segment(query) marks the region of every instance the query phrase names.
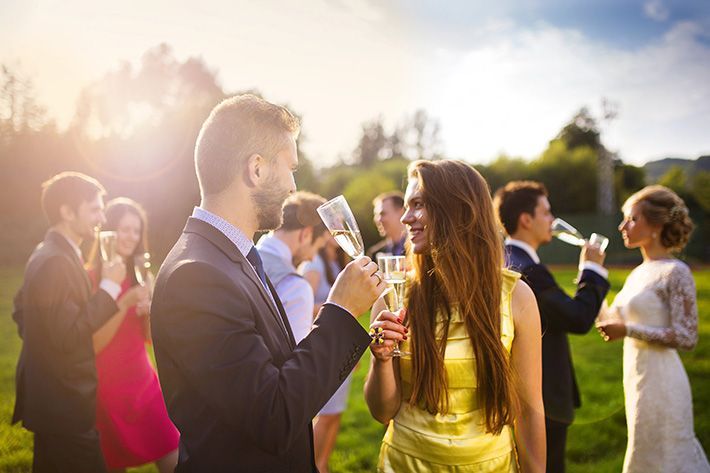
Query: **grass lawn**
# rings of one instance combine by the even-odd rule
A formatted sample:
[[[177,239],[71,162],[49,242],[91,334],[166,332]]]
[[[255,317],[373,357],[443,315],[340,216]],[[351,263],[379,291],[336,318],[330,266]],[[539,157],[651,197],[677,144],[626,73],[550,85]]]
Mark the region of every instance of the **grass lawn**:
[[[604,344],[596,331],[584,336],[571,336],[576,371],[583,399],[583,406],[577,413],[577,419],[570,429],[568,439],[568,469],[571,473],[584,472],[619,472],[622,465],[626,439],[621,372],[622,360],[621,343]],[[14,372],[20,345],[15,326],[10,316],[13,296],[21,281],[21,269],[4,269],[0,270],[0,473],[29,471],[31,463],[32,436],[21,427],[9,425],[14,401]],[[371,419],[362,396],[363,381],[369,362],[369,355],[364,355],[355,374],[348,409],[344,415],[336,449],[331,458],[331,472],[365,472],[374,470],[384,427]],[[695,350],[681,355],[690,379],[693,391],[696,433],[706,451],[710,449],[710,409],[710,309],[710,269],[694,272],[697,286],[700,324],[700,340]],[[613,269],[610,274],[612,293],[608,300],[620,289],[628,272],[624,269]],[[560,269],[555,272],[558,282],[571,292],[574,270]],[[130,472],[156,472],[151,465]]]

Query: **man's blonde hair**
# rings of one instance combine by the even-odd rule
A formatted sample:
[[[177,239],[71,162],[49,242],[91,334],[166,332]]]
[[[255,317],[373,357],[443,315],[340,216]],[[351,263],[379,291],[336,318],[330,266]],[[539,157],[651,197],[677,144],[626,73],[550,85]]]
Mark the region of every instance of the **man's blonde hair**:
[[[195,153],[195,166],[202,195],[212,195],[220,193],[229,186],[250,156],[258,154],[270,161],[285,145],[285,135],[291,135],[295,140],[300,130],[299,120],[285,107],[275,105],[261,98],[251,94],[244,94],[225,99],[214,108],[203,124],[196,142]]]

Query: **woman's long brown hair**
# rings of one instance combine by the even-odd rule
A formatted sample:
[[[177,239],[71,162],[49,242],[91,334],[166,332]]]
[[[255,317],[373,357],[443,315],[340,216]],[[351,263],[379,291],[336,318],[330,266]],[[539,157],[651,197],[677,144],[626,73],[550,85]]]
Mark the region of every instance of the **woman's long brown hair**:
[[[488,184],[477,171],[464,162],[448,161],[416,161],[409,166],[409,176],[418,180],[428,218],[427,232],[429,240],[429,251],[424,254],[410,254],[415,272],[408,292],[407,315],[412,332],[413,389],[409,404],[422,406],[431,413],[445,413],[448,409],[448,390],[444,359],[451,312],[455,310],[460,312],[473,347],[479,400],[484,409],[486,431],[499,435],[505,425],[512,424],[516,401],[508,355],[501,340],[502,241],[495,218]],[[437,333],[437,313],[444,315],[443,330]]]

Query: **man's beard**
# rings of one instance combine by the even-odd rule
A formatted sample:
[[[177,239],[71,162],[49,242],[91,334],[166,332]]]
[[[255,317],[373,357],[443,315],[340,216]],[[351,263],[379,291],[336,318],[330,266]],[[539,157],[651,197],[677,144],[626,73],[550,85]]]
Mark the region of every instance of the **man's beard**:
[[[283,224],[283,204],[289,195],[291,191],[280,189],[276,186],[277,182],[275,179],[265,183],[262,189],[256,189],[252,195],[252,199],[256,212],[258,231],[268,231],[277,229]]]

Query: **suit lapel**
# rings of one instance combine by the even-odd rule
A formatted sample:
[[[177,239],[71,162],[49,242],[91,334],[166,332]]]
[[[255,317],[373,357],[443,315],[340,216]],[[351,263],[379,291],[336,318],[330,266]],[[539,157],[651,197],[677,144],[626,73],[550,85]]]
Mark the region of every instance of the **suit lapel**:
[[[272,288],[273,297],[266,292],[266,289],[250,263],[229,238],[220,231],[208,223],[190,216],[183,233],[196,233],[206,238],[216,246],[228,257],[234,262],[240,265],[243,273],[252,283],[259,294],[275,320],[287,342],[292,349],[294,345],[292,342],[293,337],[288,326],[284,324],[282,317],[277,310],[284,311],[276,293]],[[275,306],[275,303],[279,305],[280,309]]]

